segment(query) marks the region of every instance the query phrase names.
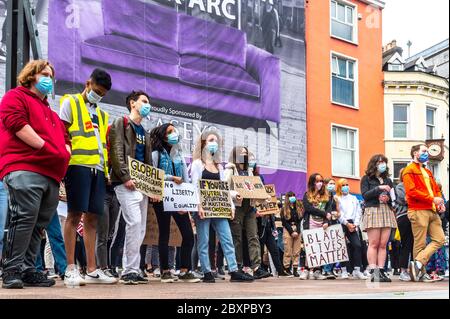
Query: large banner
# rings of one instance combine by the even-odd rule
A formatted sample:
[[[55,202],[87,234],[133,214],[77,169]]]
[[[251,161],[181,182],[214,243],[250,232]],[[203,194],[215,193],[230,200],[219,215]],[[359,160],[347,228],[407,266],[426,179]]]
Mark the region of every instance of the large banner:
[[[150,96],[152,111],[149,120],[144,121],[143,126],[150,129],[162,123],[172,122],[182,137],[181,144],[185,158],[190,162],[194,145],[198,137],[206,128],[213,127],[221,131],[225,144],[221,159],[226,162],[234,145],[246,145],[256,156],[266,183],[277,185],[277,191],[303,193],[306,182],[306,134],[304,0],[38,0],[37,5],[39,34],[44,55],[54,64],[56,72],[56,97],[49,102],[55,110],[59,111],[59,99],[63,94],[81,92],[92,71],[98,67],[106,69],[112,76],[112,89],[102,101],[101,107],[110,113],[110,121],[126,113],[125,97],[133,90],[145,90]],[[6,65],[0,64],[2,76]]]

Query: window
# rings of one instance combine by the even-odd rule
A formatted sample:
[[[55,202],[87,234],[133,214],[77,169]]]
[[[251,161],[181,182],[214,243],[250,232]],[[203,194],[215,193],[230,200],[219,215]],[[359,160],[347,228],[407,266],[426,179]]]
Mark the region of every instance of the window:
[[[439,170],[439,163],[429,161],[431,162],[428,163],[428,167],[431,172],[432,172],[434,177],[438,179],[440,178],[438,178]]]
[[[426,138],[427,140],[434,139],[435,134],[435,117],[436,109],[429,107],[427,107],[426,112]]]
[[[393,176],[395,184],[400,182],[400,171],[401,169],[406,167],[409,163],[408,161],[394,161],[393,166],[394,164],[394,169]]]
[[[352,129],[342,128],[344,127],[332,126],[332,170],[334,176],[350,176],[354,177],[358,175],[358,155],[357,153],[358,145],[357,131]]]
[[[356,106],[356,98],[357,94],[356,85],[356,80],[357,64],[355,60],[344,58],[333,54],[332,59],[332,102],[342,104],[354,107]]]
[[[356,34],[356,7],[332,0],[331,3],[331,34],[336,37],[353,42],[355,42]]]
[[[393,111],[394,118],[393,123],[393,137],[396,138],[407,138],[408,136],[408,111],[409,105],[405,104],[394,104]]]

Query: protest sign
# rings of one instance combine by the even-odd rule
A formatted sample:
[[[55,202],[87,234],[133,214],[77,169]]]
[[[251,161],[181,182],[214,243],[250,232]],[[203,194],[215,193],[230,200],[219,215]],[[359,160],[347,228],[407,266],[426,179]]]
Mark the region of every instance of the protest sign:
[[[242,198],[251,199],[267,199],[269,195],[268,195],[262,182],[260,177],[254,176],[232,176],[233,185],[233,189],[239,193]]]
[[[195,186],[189,183],[183,183],[179,185],[175,183],[167,180],[164,184],[164,196],[163,200],[164,204],[164,211],[197,211],[197,207],[199,203],[197,192]]]
[[[159,237],[159,230],[155,212],[153,206],[149,204],[148,209],[146,228],[146,234],[143,243],[145,245],[158,245]],[[171,216],[170,233],[169,242],[169,246],[176,247],[180,247],[182,242],[182,237],[178,227],[174,220]]]
[[[230,191],[228,183],[223,181],[217,180],[199,180],[200,198],[200,203],[205,213],[205,218],[231,218],[232,210],[231,198]]]
[[[265,189],[267,193],[271,197],[270,201],[258,201],[256,204],[256,208],[258,212],[260,215],[264,215],[275,214],[279,212],[279,208],[278,207],[276,194],[275,185],[271,184],[272,185],[265,185]]]
[[[145,195],[149,197],[157,199],[161,201],[163,197],[164,183],[164,171],[153,167],[130,157],[128,157],[128,160],[130,175],[135,185],[136,189]]]
[[[349,261],[344,231],[341,225],[333,225],[324,230],[321,228],[309,230],[304,230],[302,234],[304,246],[306,251],[306,258],[307,266],[311,268],[339,262]]]

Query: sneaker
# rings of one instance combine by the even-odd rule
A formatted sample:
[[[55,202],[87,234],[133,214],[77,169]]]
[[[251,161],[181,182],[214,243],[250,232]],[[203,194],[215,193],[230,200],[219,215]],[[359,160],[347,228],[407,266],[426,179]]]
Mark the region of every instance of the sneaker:
[[[445,278],[449,278],[449,270],[448,268],[445,272],[444,276]]]
[[[300,276],[298,272],[298,268],[296,267],[294,267],[293,270],[293,276],[297,278]]]
[[[197,270],[190,272],[197,278],[202,279],[204,277],[203,273],[202,273],[199,271],[195,271]]]
[[[225,273],[224,269],[221,267],[219,267],[217,271],[219,278],[221,278],[225,279],[226,274]]]
[[[387,276],[384,270],[385,269],[377,269],[379,268],[371,270],[371,282],[391,282],[391,279],[388,277]]]
[[[156,278],[160,278],[161,276],[160,270],[161,269],[157,268],[153,271],[153,276]]]
[[[161,275],[160,279],[162,283],[172,283],[174,282],[174,278],[173,278],[171,273],[169,272],[165,272]]]
[[[191,272],[187,272],[185,273],[180,273],[180,275],[178,277],[181,282],[193,283],[197,283],[201,281],[200,279],[195,277]]]
[[[436,274],[428,275],[430,274],[425,273],[424,276],[423,274],[419,280],[419,282],[431,283],[440,281],[444,280],[444,278]]]
[[[179,271],[172,270],[171,269],[170,274],[174,282],[177,282],[179,279],[179,273],[180,275]]]
[[[411,280],[415,282],[420,281],[421,277],[424,275],[423,266],[421,267],[423,268],[419,268],[416,261],[411,261],[409,265],[409,272]]]
[[[345,280],[349,279],[349,275],[347,271],[342,271],[340,277],[337,277],[338,280]]]
[[[144,278],[147,278],[148,276],[146,273],[145,269],[141,269],[140,272],[140,276]]]
[[[136,280],[138,284],[148,284],[149,282],[149,280],[142,275],[138,274],[136,276]]]
[[[270,277],[270,273],[269,273],[266,271],[265,271],[259,267],[253,272],[253,278],[257,280],[260,279],[262,279]]]
[[[3,280],[2,284],[2,288],[9,289],[22,289],[24,286],[24,282],[23,284],[21,273],[17,271],[15,272],[4,272],[2,275]]]
[[[285,277],[286,276],[290,278],[294,277],[293,273],[291,272],[290,268],[284,268]]]
[[[407,282],[411,281],[411,278],[408,272],[404,271],[402,272],[401,273],[399,277],[399,280],[402,281]]]
[[[288,275],[284,269],[281,269],[278,273],[278,277],[288,277]]]
[[[106,276],[113,278],[117,278],[119,277],[116,271],[112,269],[104,269],[103,272]]]
[[[215,279],[212,273],[213,272],[208,272],[204,274],[202,282],[203,281],[205,283],[215,283]]]
[[[54,279],[58,278],[59,276],[60,275],[56,274],[54,269],[52,268],[50,269],[48,269],[47,274],[47,278]]]
[[[362,272],[358,270],[354,270],[352,273],[353,279],[363,280],[367,280],[369,278],[365,276]]]
[[[313,274],[313,278],[316,280],[326,280],[327,278],[328,277],[324,276],[320,270],[316,270]]]
[[[366,277],[370,278],[371,274],[369,270],[366,269],[363,273]]]
[[[81,276],[77,267],[76,266],[70,270],[67,267],[66,271],[64,275],[64,284],[69,287],[82,286],[86,284],[85,280]]]
[[[336,279],[335,275],[330,271],[328,271],[323,274],[326,278],[327,279],[332,280]]]
[[[129,273],[129,274],[124,275],[120,278],[119,282],[125,285],[138,285],[139,283],[137,278],[137,274],[133,273]]]
[[[107,276],[101,269],[97,269],[93,272],[89,273],[86,274],[85,278],[86,284],[115,284],[117,283],[117,279],[113,277]]]
[[[399,269],[395,269],[393,272],[393,276],[399,276],[401,273]]]
[[[56,281],[53,279],[49,279],[44,273],[36,271],[33,271],[29,272],[24,272],[22,275],[22,281],[24,286],[27,287],[50,287],[54,285],[55,285]]]
[[[309,278],[309,271],[307,270],[302,270],[300,274],[299,280],[300,279],[301,280],[308,280]]]
[[[254,280],[255,279],[251,276],[243,272],[238,270],[239,271],[232,272],[230,273],[231,279],[230,277],[230,282],[253,282]]]

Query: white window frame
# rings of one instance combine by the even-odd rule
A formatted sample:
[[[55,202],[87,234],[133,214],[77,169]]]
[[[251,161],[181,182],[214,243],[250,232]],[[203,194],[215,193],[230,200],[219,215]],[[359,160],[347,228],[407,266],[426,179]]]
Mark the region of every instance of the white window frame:
[[[331,123],[330,131],[331,147],[331,166],[332,176],[335,177],[340,177],[359,180],[361,179],[360,172],[360,157],[359,152],[360,154],[359,139],[359,128],[357,128],[349,126],[336,123]],[[333,138],[333,128],[335,127],[355,131],[355,175],[351,175],[341,174],[338,173],[333,171],[334,154],[333,149],[334,149]]]
[[[430,161],[428,164],[427,168],[432,172],[434,177],[437,179],[439,179],[440,167],[440,163],[436,161]],[[433,166],[437,169],[432,169],[432,167]]]
[[[410,135],[410,117],[411,103],[409,102],[394,102],[393,101],[391,110],[392,112],[392,126],[391,124],[392,132],[392,139],[397,140],[405,140],[409,139]],[[397,123],[395,120],[395,114],[394,110],[396,105],[406,105],[407,107],[407,120],[406,125],[407,123],[406,133],[406,137],[394,137],[394,124]],[[399,123],[403,123],[404,122],[397,122]]]
[[[346,107],[354,109],[359,109],[359,59],[349,56],[343,54],[335,51],[330,51],[330,99],[331,103],[337,105]],[[354,64],[354,78],[353,80],[354,84],[354,106],[343,103],[333,101],[333,61],[334,57],[343,58],[341,59],[351,60]],[[348,62],[347,64],[347,74],[348,72]],[[345,79],[348,80],[352,79]]]
[[[358,36],[358,5],[349,1],[343,0],[329,0],[329,11],[330,37],[349,43],[356,45],[359,45]],[[333,20],[353,26],[353,39],[351,40],[346,39],[333,34],[332,22]],[[332,5],[331,7],[332,1],[339,5],[339,3],[346,6],[345,15],[345,23],[333,17],[331,10]],[[349,24],[347,21],[347,7],[353,8],[353,23]],[[335,14],[337,18],[337,4]]]
[[[407,159],[395,158],[397,159],[392,159],[392,172],[391,170],[392,176],[392,180],[395,182],[400,182],[400,177],[397,178],[395,175],[395,164],[398,163],[406,163],[405,167],[411,163],[411,159]]]
[[[428,111],[429,109],[434,111],[434,115],[433,134],[433,138],[431,139],[436,139],[437,125],[436,126],[437,118],[437,107],[429,104],[427,104],[426,107],[426,114]],[[430,127],[432,126],[428,124],[427,118],[427,114],[425,116],[426,123],[425,138],[426,139],[428,139],[427,132],[428,134],[428,129],[429,125]]]

